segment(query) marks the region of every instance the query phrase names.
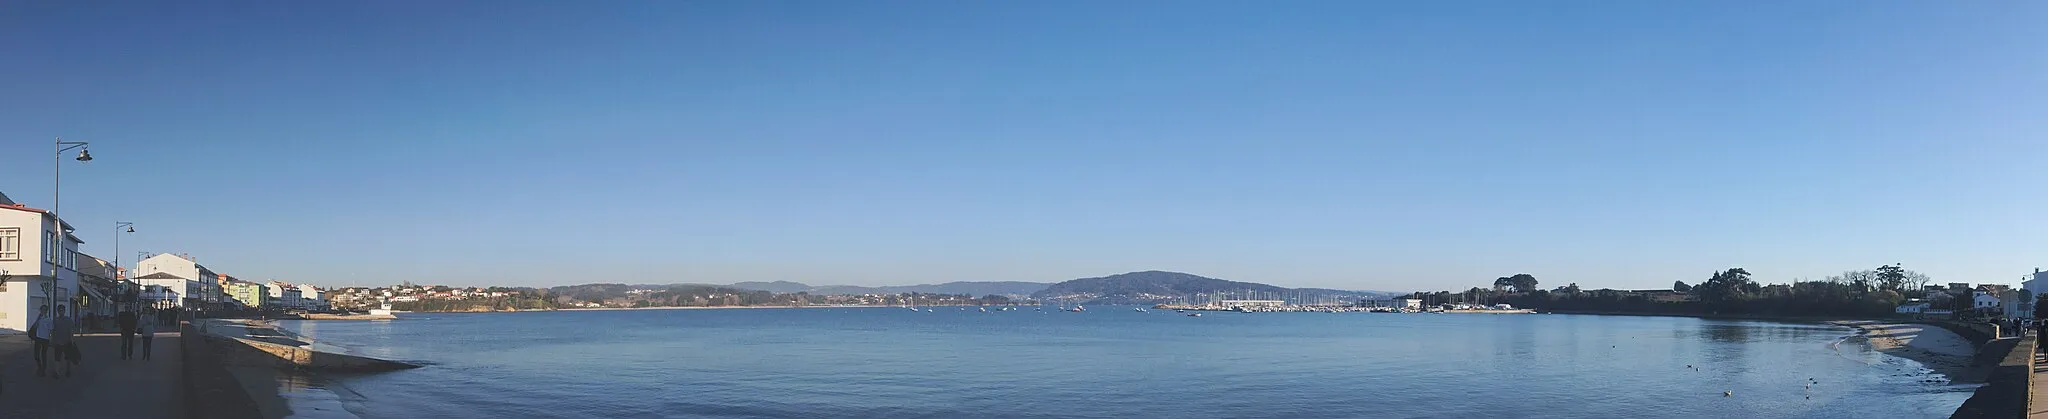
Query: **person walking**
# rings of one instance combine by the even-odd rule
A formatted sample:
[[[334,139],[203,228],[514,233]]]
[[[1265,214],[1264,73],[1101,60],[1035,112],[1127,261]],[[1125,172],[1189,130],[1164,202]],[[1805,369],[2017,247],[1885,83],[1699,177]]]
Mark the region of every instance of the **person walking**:
[[[40,377],[46,375],[52,325],[52,320],[48,312],[48,306],[38,306],[38,314],[29,331],[29,335],[32,342],[32,353],[36,368],[36,375]]]
[[[146,361],[151,358],[153,336],[157,328],[157,313],[150,313],[145,321],[141,322],[135,332],[139,336],[142,350],[142,359]]]
[[[56,314],[53,318],[50,336],[50,349],[56,354],[55,359],[64,371],[62,377],[70,377],[73,373],[73,368],[78,362],[78,353],[72,336],[76,325],[74,318],[67,314],[67,307],[63,305],[57,305],[55,310]],[[51,375],[55,375],[54,369]]]
[[[134,352],[134,343],[135,333],[139,325],[137,315],[132,307],[124,306],[122,310],[117,316],[116,327],[118,327],[121,338],[120,358],[125,360],[133,358]]]

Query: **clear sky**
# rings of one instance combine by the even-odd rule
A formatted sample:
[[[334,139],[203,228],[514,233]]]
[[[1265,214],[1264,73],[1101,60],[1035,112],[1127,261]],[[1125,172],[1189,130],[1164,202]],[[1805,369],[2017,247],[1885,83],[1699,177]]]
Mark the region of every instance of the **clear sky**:
[[[111,256],[114,221],[137,222],[122,251],[186,252],[233,276],[342,285],[414,282],[523,285],[774,280],[869,285],[976,280],[1056,281],[1155,268],[1278,285],[1384,290],[1463,289],[1523,271],[1552,286],[1643,288],[1703,280],[1714,270],[1740,265],[1770,283],[1898,263],[1942,281],[2013,283],[2048,259],[2048,2],[1417,1],[492,1],[4,2],[0,18],[0,190],[29,206],[49,205],[52,137],[91,142],[96,161],[64,166],[64,215],[82,228],[86,252]]]

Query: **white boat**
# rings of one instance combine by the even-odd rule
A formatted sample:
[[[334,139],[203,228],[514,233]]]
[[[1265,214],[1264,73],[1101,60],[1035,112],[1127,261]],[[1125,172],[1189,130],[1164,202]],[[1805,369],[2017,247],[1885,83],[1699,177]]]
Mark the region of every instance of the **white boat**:
[[[1147,312],[1149,312],[1147,310],[1141,307],[1142,308],[1134,308],[1134,311],[1142,313]]]
[[[1190,313],[1185,316],[1194,317],[1199,317],[1203,314],[1201,313]]]

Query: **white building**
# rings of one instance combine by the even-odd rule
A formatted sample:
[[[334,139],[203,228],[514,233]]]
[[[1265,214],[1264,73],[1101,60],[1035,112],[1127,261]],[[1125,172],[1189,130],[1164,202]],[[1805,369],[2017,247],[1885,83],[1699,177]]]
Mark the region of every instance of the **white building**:
[[[200,291],[199,282],[166,272],[156,272],[137,277],[133,280],[147,289],[156,289],[156,293],[139,297],[145,301],[150,301],[152,307],[160,309],[175,307],[185,307],[191,302],[196,300],[189,297]],[[163,301],[164,298],[174,298],[169,301]]]
[[[1391,307],[1403,309],[1420,309],[1422,305],[1422,301],[1419,299],[1397,298],[1391,300]]]
[[[1915,303],[1909,303],[1898,306],[1895,310],[1896,313],[1901,314],[1920,314],[1927,310],[1930,306],[1930,304],[1922,302],[1917,302]]]
[[[2034,296],[2043,295],[2044,292],[2048,292],[2048,272],[2043,272],[2040,268],[2036,268],[2029,278],[2022,282],[2022,288],[2033,293]]]
[[[272,281],[268,283],[268,290],[272,303],[279,308],[288,309],[298,309],[305,308],[302,301],[303,296],[300,287],[288,283],[277,281]]]
[[[220,303],[223,296],[219,284],[220,280],[219,275],[188,256],[166,253],[154,255],[137,262],[136,267],[137,274],[143,276],[159,273],[166,273],[191,282],[184,287],[171,287],[166,282],[166,287],[175,290],[186,290],[181,294],[189,303],[210,304]]]
[[[38,312],[37,308],[53,301],[60,303],[71,299],[77,292],[77,247],[83,242],[70,232],[75,228],[57,219],[50,211],[23,206],[0,194],[0,333],[22,333]]]
[[[2016,318],[2033,318],[2034,306],[2034,296],[2032,292],[2022,289],[2009,289],[2000,294],[2000,309],[2005,317]]]
[[[1978,290],[1975,294],[1973,301],[1973,308],[1977,309],[1981,311],[1988,310],[1996,310],[2000,309],[2000,301],[1999,297],[1986,291]]]
[[[311,310],[325,310],[331,308],[331,303],[329,302],[330,292],[322,290],[315,286],[309,284],[299,285],[301,297],[301,306],[306,309]]]

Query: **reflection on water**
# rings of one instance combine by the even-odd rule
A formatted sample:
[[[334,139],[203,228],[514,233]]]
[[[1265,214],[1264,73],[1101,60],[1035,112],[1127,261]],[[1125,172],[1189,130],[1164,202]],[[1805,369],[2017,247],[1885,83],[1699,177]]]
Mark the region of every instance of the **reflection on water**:
[[[1832,344],[1853,331],[1835,326],[1659,317],[1423,314],[1217,313],[1199,318],[1107,308],[1081,313],[998,312],[911,312],[899,309],[673,310],[435,315],[429,320],[323,323],[305,334],[378,356],[435,363],[424,369],[334,378],[339,401],[365,418],[967,417],[1124,418],[1135,417],[1588,417],[1685,418],[1712,417],[1945,417],[1968,396],[1969,387],[1915,381],[1919,365],[1883,354],[1845,355]]]
[[[310,374],[288,371],[278,373],[276,380],[279,388],[279,396],[285,399],[287,407],[292,413],[286,418],[321,419],[360,419],[358,415],[349,409],[342,394],[349,393],[331,382]]]

